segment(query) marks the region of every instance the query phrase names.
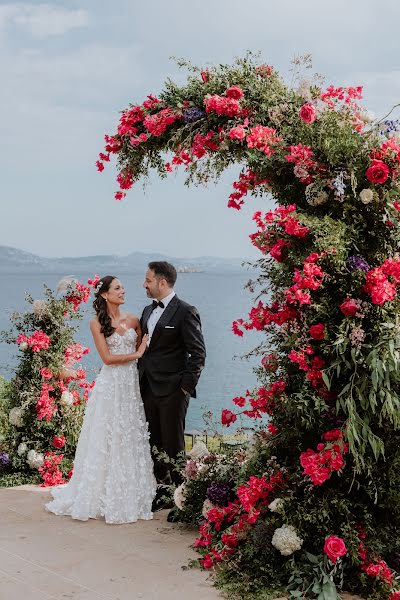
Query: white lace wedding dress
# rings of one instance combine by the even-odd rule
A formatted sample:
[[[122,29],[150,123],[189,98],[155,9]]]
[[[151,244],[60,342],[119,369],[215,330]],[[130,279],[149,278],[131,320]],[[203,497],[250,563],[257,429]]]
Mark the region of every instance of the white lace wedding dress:
[[[140,393],[137,366],[136,361],[121,365],[103,366],[88,401],[84,420],[75,455],[73,475],[68,483],[52,489],[53,500],[46,505],[46,509],[58,515],[68,515],[75,519],[84,520],[91,518],[104,517],[107,523],[113,524],[134,522],[140,519],[148,520],[152,518],[151,508],[156,489],[156,483],[153,473],[153,465],[150,450],[148,429]],[[111,354],[125,354],[135,352],[136,332],[130,328],[123,336],[115,332],[106,339]]]

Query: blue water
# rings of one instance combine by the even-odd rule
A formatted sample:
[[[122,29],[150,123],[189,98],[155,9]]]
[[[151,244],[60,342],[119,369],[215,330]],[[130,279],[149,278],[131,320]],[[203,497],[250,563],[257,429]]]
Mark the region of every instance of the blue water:
[[[197,307],[201,316],[207,351],[206,365],[199,382],[197,399],[191,399],[185,429],[204,429],[205,425],[201,414],[210,409],[219,422],[221,409],[232,406],[231,399],[256,385],[256,379],[252,369],[259,362],[254,359],[247,361],[239,358],[258,344],[261,335],[251,332],[245,334],[244,338],[239,338],[231,332],[231,322],[240,317],[246,317],[251,306],[251,294],[242,288],[254,274],[243,269],[243,272],[218,274],[210,273],[191,273],[179,274],[176,289],[178,296]],[[16,310],[24,310],[27,306],[24,299],[25,292],[30,293],[34,299],[43,297],[43,283],[54,289],[64,274],[18,274],[2,274],[2,293],[0,297],[0,330],[8,329],[10,325],[9,315]],[[88,378],[95,377],[102,364],[94,348],[88,324],[93,315],[90,303],[84,310],[84,319],[79,322],[79,330],[76,339],[86,346],[91,346],[91,353],[83,358],[82,364],[88,370]],[[140,316],[143,307],[148,303],[142,284],[143,279],[141,274],[126,274],[120,277],[126,288],[126,303],[124,308]],[[10,379],[16,364],[16,348],[0,342],[0,375]],[[81,274],[78,278],[84,282],[93,274]]]

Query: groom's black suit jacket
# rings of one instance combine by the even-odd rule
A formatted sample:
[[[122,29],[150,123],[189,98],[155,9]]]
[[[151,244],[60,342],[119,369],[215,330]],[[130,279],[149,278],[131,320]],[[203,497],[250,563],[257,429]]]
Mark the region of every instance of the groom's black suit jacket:
[[[145,374],[153,394],[157,396],[165,396],[182,388],[188,392],[194,397],[196,396],[195,388],[205,363],[206,350],[202,333],[200,318],[196,308],[181,300],[175,295],[164,310],[154,329],[149,347],[138,363],[140,379]],[[147,323],[153,308],[152,304],[145,307],[141,319],[141,326],[143,334],[148,333]]]

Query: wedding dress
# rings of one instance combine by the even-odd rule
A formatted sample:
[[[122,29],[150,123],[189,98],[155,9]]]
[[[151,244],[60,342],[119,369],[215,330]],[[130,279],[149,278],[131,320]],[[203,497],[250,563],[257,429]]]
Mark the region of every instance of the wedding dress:
[[[139,381],[136,361],[119,365],[103,365],[87,404],[84,420],[75,455],[73,475],[68,483],[52,489],[53,500],[46,505],[46,509],[58,515],[68,515],[75,519],[84,520],[91,518],[104,517],[107,523],[113,524],[134,522],[140,519],[148,520],[152,518],[151,508],[156,488],[149,442],[149,435],[139,387]],[[136,332],[130,328],[123,336],[116,332],[106,339],[111,354],[126,354],[135,352]]]

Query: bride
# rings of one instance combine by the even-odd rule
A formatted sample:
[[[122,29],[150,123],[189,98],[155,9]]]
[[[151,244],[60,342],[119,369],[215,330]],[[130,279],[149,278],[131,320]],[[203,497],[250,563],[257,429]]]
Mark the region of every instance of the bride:
[[[156,489],[150,450],[148,429],[139,388],[137,361],[144,353],[147,347],[148,336],[142,336],[138,317],[119,311],[125,300],[125,291],[119,279],[112,276],[106,276],[100,279],[96,287],[94,306],[97,315],[90,323],[91,332],[98,352],[104,364],[101,370],[87,404],[85,416],[75,455],[73,475],[67,484],[52,489],[53,500],[46,505],[46,509],[58,515],[68,515],[75,519],[85,520],[104,516],[106,523],[114,524],[135,522],[139,519],[148,520],[152,518],[151,508]]]

